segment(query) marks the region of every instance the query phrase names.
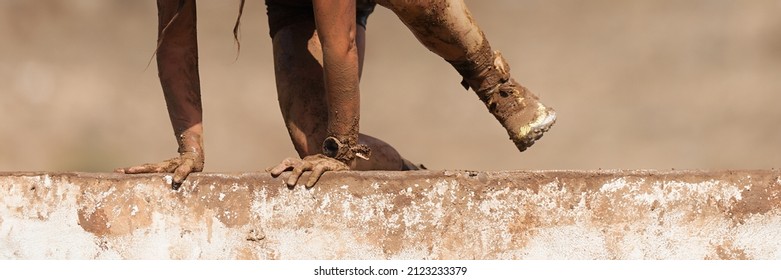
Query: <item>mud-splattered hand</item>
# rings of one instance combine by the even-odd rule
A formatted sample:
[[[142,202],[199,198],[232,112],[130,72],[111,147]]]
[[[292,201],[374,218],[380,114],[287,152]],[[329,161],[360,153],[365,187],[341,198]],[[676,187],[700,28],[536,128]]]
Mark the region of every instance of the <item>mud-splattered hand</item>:
[[[127,174],[154,173],[174,173],[172,181],[172,187],[177,190],[181,184],[190,173],[203,171],[205,159],[202,138],[202,128],[199,124],[182,132],[177,139],[179,156],[157,163],[150,163],[132,167],[115,169],[115,172]]]
[[[203,153],[191,152],[182,152],[179,156],[157,163],[151,163],[125,168],[119,168],[115,170],[115,172],[127,174],[154,173],[174,173],[172,183],[172,187],[176,189],[191,172],[202,172],[204,165],[204,158]]]
[[[291,187],[296,185],[299,179],[305,171],[311,171],[311,173],[306,184],[307,187],[312,187],[326,171],[334,171],[349,170],[349,167],[344,163],[332,158],[320,154],[316,155],[308,156],[302,159],[294,158],[288,158],[282,161],[281,163],[270,170],[271,175],[275,177],[279,176],[285,171],[292,169],[292,172],[286,181],[287,185]]]

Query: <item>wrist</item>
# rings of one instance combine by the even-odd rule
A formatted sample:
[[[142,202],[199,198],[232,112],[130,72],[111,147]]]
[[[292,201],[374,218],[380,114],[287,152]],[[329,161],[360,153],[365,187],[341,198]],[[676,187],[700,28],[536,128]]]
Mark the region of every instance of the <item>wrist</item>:
[[[351,141],[348,139],[337,139],[339,138],[329,136],[323,141],[322,151],[323,155],[330,157],[349,165],[354,161],[356,157],[361,159],[368,160],[371,154],[371,150],[368,146],[356,143],[356,141]]]
[[[177,139],[178,145],[178,151],[181,155],[188,154],[193,154],[203,156],[203,149],[202,138],[201,133],[196,132],[187,130],[178,135]]]

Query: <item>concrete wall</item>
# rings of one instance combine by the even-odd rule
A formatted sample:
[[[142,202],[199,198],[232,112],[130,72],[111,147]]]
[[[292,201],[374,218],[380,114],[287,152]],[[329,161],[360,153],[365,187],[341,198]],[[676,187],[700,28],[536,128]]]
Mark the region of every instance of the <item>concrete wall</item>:
[[[283,187],[282,181],[263,174],[193,174],[178,192],[171,189],[163,175],[0,173],[0,258],[7,259],[781,259],[781,172],[773,170],[751,171],[583,171],[503,172],[436,171],[402,172],[357,172],[327,173],[313,189]]]

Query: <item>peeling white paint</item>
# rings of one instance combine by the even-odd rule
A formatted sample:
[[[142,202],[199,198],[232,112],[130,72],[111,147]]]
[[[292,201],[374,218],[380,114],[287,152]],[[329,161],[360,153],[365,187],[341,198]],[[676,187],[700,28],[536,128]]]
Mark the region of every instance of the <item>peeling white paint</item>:
[[[734,238],[733,242],[736,247],[741,248],[745,251],[748,257],[766,259],[773,259],[777,260],[781,259],[781,226],[774,227],[768,225],[781,225],[781,211],[776,210],[770,215],[755,215],[748,219],[744,224],[739,227],[735,228],[732,234]],[[761,240],[763,246],[757,246],[757,242]]]
[[[673,180],[661,182],[662,181],[656,181],[649,183],[642,178],[629,180],[623,177],[612,180],[606,183],[600,188],[600,192],[608,194],[622,191],[622,198],[632,200],[636,203],[650,205],[656,202],[664,204],[679,201],[684,199],[712,197],[717,201],[728,201],[732,199],[738,201],[742,199],[742,192],[746,190],[750,190],[750,185],[741,186],[740,188],[734,185],[716,180],[710,180],[694,183],[690,183]]]
[[[569,226],[546,228],[538,230],[534,238],[531,239],[526,247],[508,256],[501,256],[505,258],[542,259],[610,259],[610,255],[607,248],[603,235],[597,228],[592,228],[569,225]]]
[[[402,212],[402,221],[405,227],[410,228],[418,225],[423,221],[421,216],[421,212],[416,203],[413,201],[410,206],[403,209]]]
[[[137,205],[132,205],[130,214],[131,216],[135,216],[138,212],[139,209]]]
[[[48,175],[44,175],[44,180],[43,184],[45,188],[51,188],[52,186],[52,182],[51,177],[47,174]]]
[[[604,184],[586,188],[578,178],[537,180],[537,186],[526,188],[507,183],[494,187],[469,185],[471,181],[434,177],[425,185],[418,179],[405,188],[384,180],[392,188],[381,188],[377,181],[319,188],[271,189],[279,186],[237,184],[231,182],[230,192],[247,191],[248,195],[237,195],[227,199],[226,191],[206,194],[207,190],[178,192],[133,181],[116,183],[80,178],[82,185],[72,184],[63,176],[0,177],[0,195],[0,258],[129,259],[231,259],[235,258],[332,259],[392,258],[582,259],[692,259],[732,257],[781,260],[781,205],[766,211],[746,213],[738,223],[729,211],[745,197],[744,192],[759,184],[747,178],[728,182],[709,178],[661,181],[641,175],[617,176]],[[131,219],[105,221],[112,234],[89,233],[79,226],[78,209],[88,216],[100,209],[101,213]],[[227,203],[242,200],[249,213],[249,224],[223,224],[227,220],[236,221],[246,214],[239,208],[221,204],[194,211],[191,207],[200,207],[200,201],[187,201],[195,193],[199,199],[216,198]],[[781,177],[771,177],[760,183],[766,189]],[[52,188],[29,190],[27,186],[45,186],[48,177]],[[262,233],[261,238],[247,239],[251,230]]]
[[[57,206],[47,209],[46,220],[40,220],[24,210],[20,212],[15,211],[17,203],[33,208],[29,197],[24,195],[24,192],[17,188],[0,189],[0,236],[0,259],[91,259],[96,252],[92,235],[86,232],[77,224],[78,218],[75,210],[78,186],[67,184],[56,185],[50,177],[51,188],[58,188],[55,197],[49,197]],[[29,183],[34,183],[31,177]]]
[[[352,206],[350,202],[351,201],[345,200],[342,203],[342,209],[343,213],[342,216],[347,219],[350,220],[353,216]]]
[[[87,205],[81,205],[85,210],[87,219],[89,219],[96,209],[100,208],[104,199],[113,194],[117,189],[113,186],[106,191],[107,192],[99,193],[96,195],[92,193],[87,193],[83,194]]]

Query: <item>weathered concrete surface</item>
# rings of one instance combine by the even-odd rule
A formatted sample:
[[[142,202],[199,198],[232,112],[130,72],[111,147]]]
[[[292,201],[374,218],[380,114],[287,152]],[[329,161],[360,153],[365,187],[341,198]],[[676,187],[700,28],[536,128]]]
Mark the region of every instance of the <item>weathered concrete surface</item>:
[[[424,171],[418,172],[346,172],[326,174],[314,189],[283,187],[282,181],[263,174],[193,174],[178,192],[169,188],[164,175],[0,173],[0,259],[448,259],[781,259],[781,172],[773,170],[751,171],[571,171],[513,172]]]

